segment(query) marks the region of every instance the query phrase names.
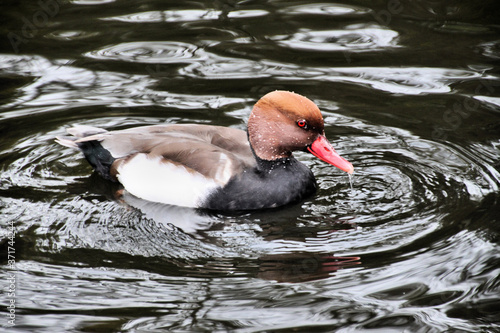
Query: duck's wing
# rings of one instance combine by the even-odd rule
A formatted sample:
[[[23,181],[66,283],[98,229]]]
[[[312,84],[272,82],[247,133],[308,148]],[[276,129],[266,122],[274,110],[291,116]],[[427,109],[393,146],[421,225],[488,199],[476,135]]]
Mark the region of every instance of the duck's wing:
[[[124,130],[101,133],[89,136],[81,137],[75,141],[76,144],[93,141],[97,141],[115,158],[117,163],[126,163],[128,159],[138,154],[146,154],[150,159],[159,158],[162,162],[183,165],[207,177],[214,178],[224,169],[233,169],[231,173],[237,173],[256,164],[248,142],[246,132],[236,129],[218,126],[198,125],[175,125],[159,125],[138,127]],[[71,134],[76,135],[75,130],[70,130]]]
[[[236,129],[223,127],[202,125],[179,125],[160,125],[139,127],[125,130],[106,132],[90,127],[81,128],[75,127],[67,131],[78,139],[73,141],[59,137],[59,142],[67,146],[76,146],[83,151],[87,159],[101,174],[105,173],[121,182],[130,193],[147,200],[179,205],[195,207],[212,191],[227,184],[231,178],[256,164],[248,142],[246,132]]]

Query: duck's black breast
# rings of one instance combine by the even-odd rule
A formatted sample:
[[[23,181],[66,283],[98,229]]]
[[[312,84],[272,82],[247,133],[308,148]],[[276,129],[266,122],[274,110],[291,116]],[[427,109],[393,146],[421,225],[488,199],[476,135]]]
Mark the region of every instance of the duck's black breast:
[[[223,187],[211,193],[202,205],[205,208],[216,210],[251,210],[277,207],[296,202],[316,192],[316,182],[313,174],[310,169],[292,157],[272,161],[258,160],[257,166],[253,168],[244,170],[243,172],[235,176]]]

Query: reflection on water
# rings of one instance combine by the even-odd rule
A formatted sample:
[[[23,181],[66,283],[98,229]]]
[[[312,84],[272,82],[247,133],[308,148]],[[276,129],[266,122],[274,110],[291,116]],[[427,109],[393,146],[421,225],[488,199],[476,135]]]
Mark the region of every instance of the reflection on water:
[[[134,196],[128,193],[126,193],[119,198],[127,204],[140,210],[146,217],[166,226],[172,225],[180,229],[186,233],[195,234],[199,231],[206,230],[208,229],[218,222],[217,217],[208,213],[210,212],[203,212],[191,208],[168,205],[145,201]]]
[[[193,45],[185,43],[161,42],[134,42],[111,46],[97,51],[90,52],[87,56],[99,59],[117,60],[126,61],[146,63],[180,63],[185,62],[190,63],[202,61],[206,58],[202,50],[197,51],[197,47]]]
[[[216,10],[198,9],[179,9],[181,10],[158,11],[152,11],[139,13],[127,14],[127,15],[104,18],[102,20],[115,21],[120,21],[133,23],[135,22],[139,23],[156,22],[173,22],[177,23],[204,20],[217,20],[221,14],[221,12]]]
[[[300,15],[304,14],[317,15],[337,16],[356,15],[361,15],[366,14],[372,11],[368,8],[361,7],[348,4],[332,3],[306,3],[308,4],[303,4],[287,6],[286,8],[281,10],[281,14],[292,15]]]
[[[396,40],[398,36],[397,32],[378,26],[350,25],[339,30],[321,31],[300,30],[292,36],[280,36],[272,37],[281,45],[295,49],[302,49],[312,51],[345,51],[354,52],[371,51],[369,52],[378,51],[392,47],[397,47]]]
[[[0,46],[0,78],[4,84],[0,96],[0,220],[4,231],[12,224],[15,228],[15,267],[2,257],[1,280],[16,274],[16,320],[12,332],[95,331],[116,332],[139,331],[349,331],[474,332],[499,330],[499,247],[500,83],[497,65],[499,44],[498,5],[494,2],[391,2],[378,4],[271,2],[210,3],[195,1],[180,4],[163,2],[77,0],[68,2],[3,3],[5,30],[10,33]],[[317,175],[318,194],[299,204],[275,210],[234,214],[216,214],[146,202],[121,191],[119,186],[97,177],[79,153],[56,145],[53,138],[75,123],[114,129],[165,123],[201,123],[244,128],[253,104],[261,95],[276,89],[292,90],[314,99],[325,115],[325,130],[336,149],[356,166],[353,180],[306,154],[295,155]],[[0,246],[9,252],[9,236],[2,232]],[[7,315],[8,295],[2,294],[0,311]]]

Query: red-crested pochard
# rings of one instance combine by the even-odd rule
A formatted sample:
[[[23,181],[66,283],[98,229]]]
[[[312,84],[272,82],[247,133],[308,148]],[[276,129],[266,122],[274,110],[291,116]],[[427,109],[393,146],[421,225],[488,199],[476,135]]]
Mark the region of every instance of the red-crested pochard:
[[[299,201],[316,191],[316,182],[312,171],[292,156],[292,151],[306,151],[348,173],[354,172],[352,164],[338,155],[324,135],[324,123],[320,110],[311,100],[295,93],[284,91],[275,91],[265,95],[255,105],[249,118],[247,132],[226,127],[192,124],[176,124],[145,126],[109,132],[99,128],[88,126],[76,126],[66,130],[74,137],[59,137],[57,142],[65,146],[80,149],[94,169],[104,178],[120,182],[129,193],[145,200],[173,205],[218,210],[247,210],[276,207]]]

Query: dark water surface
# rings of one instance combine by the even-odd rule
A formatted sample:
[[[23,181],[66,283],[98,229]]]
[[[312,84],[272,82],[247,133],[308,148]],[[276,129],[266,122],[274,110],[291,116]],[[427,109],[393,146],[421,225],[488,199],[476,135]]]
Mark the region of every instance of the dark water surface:
[[[339,2],[243,1],[71,0],[11,1],[0,3],[2,35],[0,42],[0,177],[1,269],[0,324],[10,332],[140,332],[152,331],[206,332],[500,332],[500,69],[500,4],[496,1],[347,1]],[[128,196],[116,201],[114,185],[97,177],[79,153],[53,143],[73,123],[120,129],[142,124],[201,123],[244,128],[253,104],[259,97],[275,89],[293,90],[316,101],[325,117],[327,135],[339,152],[356,166],[352,190],[347,175],[307,154],[296,155],[314,171],[320,187],[316,197],[284,209],[243,214],[204,216],[189,210],[147,203]]]

